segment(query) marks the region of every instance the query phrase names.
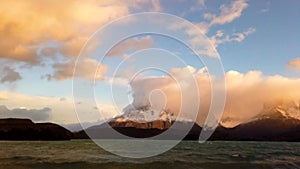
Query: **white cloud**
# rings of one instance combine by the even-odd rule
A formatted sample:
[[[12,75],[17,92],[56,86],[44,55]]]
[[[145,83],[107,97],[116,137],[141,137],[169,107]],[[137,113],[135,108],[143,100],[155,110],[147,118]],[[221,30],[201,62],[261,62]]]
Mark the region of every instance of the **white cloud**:
[[[213,45],[205,35],[209,30],[209,25],[203,22],[199,23],[194,23],[194,25],[190,25],[192,24],[188,22],[183,22],[179,24],[171,24],[169,28],[170,30],[177,31],[185,31],[185,32],[187,35],[187,41],[189,45],[197,51],[193,51],[199,55],[203,55],[215,58],[217,58],[219,57],[217,53],[216,52],[215,48]]]
[[[260,13],[265,13],[269,11],[271,9],[267,8],[264,8],[260,10]]]
[[[128,87],[129,83],[130,80],[128,78],[120,77],[115,77],[113,78],[106,78],[105,81],[106,82],[112,85],[123,87]]]
[[[211,40],[208,42],[205,36],[201,36],[199,32],[206,36],[209,32],[211,27],[215,25],[220,25],[227,24],[233,21],[241,16],[244,9],[248,8],[248,3],[244,0],[237,0],[228,5],[220,5],[220,11],[221,11],[219,16],[211,13],[205,13],[203,17],[208,20],[207,22],[203,21],[199,22],[192,23],[197,27],[190,26],[190,24],[186,22],[182,22],[181,24],[174,24],[169,27],[169,29],[174,30],[180,30],[185,31],[190,38],[189,41],[190,45],[197,47],[201,46],[203,49],[196,50],[195,52],[200,55],[204,55],[216,58],[218,58],[218,56],[215,49],[217,48],[218,44],[229,42],[240,42],[244,40],[247,36],[255,32],[255,28],[250,27],[247,31],[239,33],[235,33],[231,35],[225,35],[225,33],[221,31],[216,32],[216,34],[208,38]]]
[[[210,21],[210,25],[221,25],[232,22],[234,20],[238,18],[242,15],[243,10],[247,8],[248,6],[248,2],[247,4],[246,0],[237,0],[235,1],[231,1],[233,2],[229,5],[221,5],[220,7],[220,11],[221,11],[219,16],[217,16],[214,14],[208,13],[204,14],[204,18]]]
[[[198,29],[197,31],[198,28],[201,32],[201,33],[205,35],[206,34],[209,32],[209,26],[208,24],[204,22],[199,22],[201,23],[195,23],[193,24],[197,26],[197,28],[197,29],[187,29],[187,34],[190,35],[195,35],[198,33]]]
[[[228,42],[240,42],[244,40],[247,36],[255,32],[256,30],[253,28],[249,28],[247,31],[239,33],[234,33],[234,34],[230,36],[228,35],[224,35],[224,32],[220,30],[219,31],[218,30],[216,34],[211,37],[210,38],[211,41],[214,46],[216,47],[220,44],[222,44]]]

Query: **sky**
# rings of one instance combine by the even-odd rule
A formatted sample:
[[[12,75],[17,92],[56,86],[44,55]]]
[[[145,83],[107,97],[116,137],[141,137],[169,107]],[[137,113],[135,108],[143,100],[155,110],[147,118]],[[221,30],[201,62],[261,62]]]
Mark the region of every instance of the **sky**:
[[[193,96],[191,74],[199,85],[201,103],[192,97],[186,99],[187,108],[199,104],[200,108],[196,113],[207,114],[211,102],[211,83],[226,83],[226,97],[223,118],[239,123],[248,120],[259,113],[266,102],[278,99],[293,99],[297,105],[300,97],[299,87],[300,83],[300,24],[296,18],[300,18],[300,2],[296,0],[285,1],[223,0],[193,0],[189,1],[179,0],[172,1],[162,0],[147,0],[69,1],[62,4],[59,0],[49,1],[38,1],[34,0],[22,1],[0,1],[0,72],[0,118],[12,117],[29,118],[37,122],[48,121],[64,124],[83,122],[94,122],[119,115],[125,111],[131,103],[142,106],[149,103],[148,97],[154,89],[158,89],[164,93],[165,108],[178,113],[180,111],[179,102],[181,97],[178,92],[183,92],[189,96]],[[137,35],[124,39],[107,53],[101,63],[91,57],[98,56],[103,46],[108,43],[120,32],[131,32],[126,26],[141,27],[146,25],[135,26],[135,20],[129,20],[119,25],[116,30],[112,30],[104,36],[94,33],[109,23],[128,15],[141,12],[158,12],[171,14],[182,18],[197,26],[197,31],[179,24],[172,26],[177,31],[186,31],[188,44],[193,47],[210,44],[202,57],[207,63],[222,62],[224,73],[220,79],[209,79],[205,70],[205,66],[188,47],[171,38],[159,35],[149,34]],[[73,98],[74,94],[72,88],[74,78],[78,80],[78,84],[84,84],[95,90],[95,94],[96,106],[85,105],[80,99]],[[151,65],[152,61],[154,66],[164,65],[165,72],[152,70],[139,73],[136,81],[129,82],[140,69],[147,64]],[[74,70],[77,57],[84,54],[85,50],[88,54],[77,67],[81,71],[74,74]],[[182,82],[188,83],[188,87],[178,91],[176,84],[168,75],[176,78],[180,83],[184,87]],[[176,55],[184,61],[184,65],[171,59]],[[154,18],[163,27],[171,24]],[[204,121],[206,116],[198,116],[196,121],[200,123]],[[119,66],[120,70],[113,79],[114,72]],[[219,56],[214,55],[211,48],[216,49]],[[116,98],[116,106],[112,100],[112,95]],[[82,116],[77,114],[81,112],[87,112]],[[148,48],[157,48],[149,52]],[[160,101],[162,95],[155,99]],[[207,37],[206,41],[200,38]],[[85,43],[89,44],[83,49]],[[110,90],[114,89],[113,95]]]

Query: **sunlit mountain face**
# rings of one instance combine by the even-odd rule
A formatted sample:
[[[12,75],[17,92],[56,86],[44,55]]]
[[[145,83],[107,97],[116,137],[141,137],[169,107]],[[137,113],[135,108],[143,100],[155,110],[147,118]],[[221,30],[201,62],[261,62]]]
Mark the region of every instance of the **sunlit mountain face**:
[[[141,129],[156,129],[165,130],[171,127],[171,125],[175,122],[176,118],[173,113],[163,110],[155,110],[150,108],[152,107],[148,106],[144,106],[137,109],[131,110],[129,110],[123,115],[110,120],[109,124],[113,127],[133,127]]]
[[[264,106],[262,112],[254,119],[267,118],[291,118],[300,119],[299,105],[297,106],[295,102],[293,100],[289,99],[288,99],[279,100],[272,103],[266,103]]]
[[[176,120],[176,115],[175,117],[174,113],[164,110],[159,110],[151,109],[151,106],[147,106],[140,107],[136,109],[130,109],[121,116],[116,118],[115,117],[115,121],[134,121],[142,123],[145,122],[150,122],[156,120],[166,121],[170,122]]]
[[[278,99],[264,103],[261,111],[260,111],[254,116],[244,121],[238,121],[233,118],[235,117],[229,118],[231,117],[223,118],[220,123],[223,126],[230,127],[228,128],[234,127],[242,123],[244,123],[265,119],[280,119],[278,120],[291,119],[300,120],[300,118],[299,103],[295,102],[293,99],[287,98],[285,99]]]

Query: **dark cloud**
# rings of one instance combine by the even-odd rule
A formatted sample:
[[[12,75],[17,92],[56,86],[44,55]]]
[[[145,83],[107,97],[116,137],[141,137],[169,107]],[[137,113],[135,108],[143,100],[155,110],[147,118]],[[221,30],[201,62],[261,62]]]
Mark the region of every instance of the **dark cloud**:
[[[2,70],[2,72],[0,76],[0,82],[3,83],[7,82],[8,83],[12,83],[18,80],[22,79],[22,78],[19,73],[20,72],[15,71],[13,68],[6,66],[3,68],[2,68],[1,72]]]
[[[0,118],[28,118],[34,121],[48,121],[50,118],[50,114],[52,110],[50,108],[46,107],[42,109],[28,109],[22,108],[8,109],[6,106],[2,105],[0,107]]]

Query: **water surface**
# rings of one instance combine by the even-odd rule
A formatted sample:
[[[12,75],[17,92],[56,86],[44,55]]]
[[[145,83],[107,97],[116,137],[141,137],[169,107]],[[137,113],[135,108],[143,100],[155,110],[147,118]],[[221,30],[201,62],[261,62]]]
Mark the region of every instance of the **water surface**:
[[[171,150],[158,156],[144,159],[132,159],[119,157],[105,151],[89,140],[74,140],[70,141],[54,141],[50,142],[28,141],[0,141],[0,169],[31,169],[45,168],[54,169],[82,169],[87,168],[96,169],[150,169],[168,167],[167,169],[212,169],[241,168],[245,169],[260,168],[300,168],[300,143],[280,142],[224,142],[220,141],[214,142],[208,142],[201,144],[194,141],[184,141]]]

